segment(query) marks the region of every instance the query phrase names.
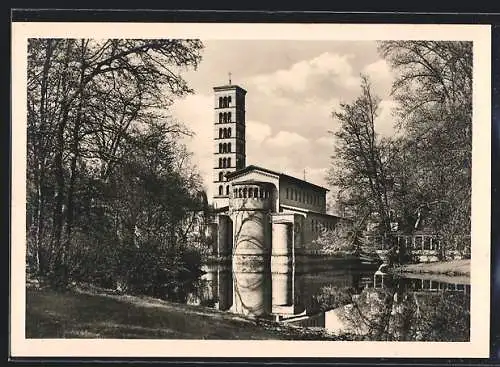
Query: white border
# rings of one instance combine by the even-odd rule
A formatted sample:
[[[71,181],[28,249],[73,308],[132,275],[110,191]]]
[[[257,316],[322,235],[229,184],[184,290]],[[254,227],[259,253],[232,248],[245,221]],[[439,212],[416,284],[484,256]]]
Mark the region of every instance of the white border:
[[[171,23],[27,23],[12,23],[12,183],[11,304],[11,356],[16,357],[207,357],[443,357],[450,358],[473,357],[489,357],[490,260],[490,145],[491,123],[491,27],[487,25],[427,25],[287,24],[217,24]],[[242,40],[246,39],[341,40],[393,40],[397,39],[454,40],[469,40],[474,42],[473,97],[473,165],[472,200],[471,341],[466,343],[404,342],[257,341],[157,340],[72,339],[25,339],[25,214],[26,193],[25,184],[26,162],[26,82],[27,70],[26,51],[27,39],[33,37],[74,38],[186,38]]]

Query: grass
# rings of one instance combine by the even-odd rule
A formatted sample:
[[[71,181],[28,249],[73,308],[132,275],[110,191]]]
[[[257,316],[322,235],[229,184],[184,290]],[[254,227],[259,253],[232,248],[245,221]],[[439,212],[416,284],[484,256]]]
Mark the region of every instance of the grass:
[[[452,261],[440,262],[426,263],[410,264],[401,266],[398,270],[399,272],[408,273],[421,273],[438,274],[450,276],[470,276],[470,260],[450,260]]]
[[[280,324],[274,322],[241,317],[237,315],[203,307],[177,304],[151,298],[120,295],[96,294],[79,291],[58,292],[47,289],[26,289],[26,338],[105,338],[148,339],[234,339],[249,340],[254,339],[323,340],[335,338],[322,331],[301,328]]]

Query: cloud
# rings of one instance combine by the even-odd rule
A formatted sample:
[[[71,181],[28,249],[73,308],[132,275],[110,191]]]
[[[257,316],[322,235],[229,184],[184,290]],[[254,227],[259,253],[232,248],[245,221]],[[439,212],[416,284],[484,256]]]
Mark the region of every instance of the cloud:
[[[295,98],[302,98],[309,95],[311,91],[315,93],[315,96],[323,98],[331,96],[332,91],[344,88],[350,89],[359,85],[359,77],[353,73],[353,68],[350,62],[354,55],[346,54],[342,55],[329,52],[324,52],[318,56],[308,60],[303,60],[292,64],[289,68],[276,70],[272,73],[256,75],[250,78],[247,82],[257,88],[268,96],[276,97]]]
[[[332,136],[323,136],[315,140],[315,144],[322,146],[328,147],[332,147],[334,141]]]
[[[367,74],[372,82],[373,86],[378,94],[384,96],[390,92],[394,76],[389,65],[383,58],[379,60],[374,62],[367,65],[362,69],[362,73]]]
[[[189,95],[175,102],[171,110],[172,115],[180,122],[185,124],[195,135],[184,139],[184,141],[190,151],[193,152],[192,162],[197,166],[203,179],[209,198],[212,198],[212,184],[213,146],[213,97],[200,94],[195,95]]]
[[[267,144],[271,146],[281,148],[292,147],[298,145],[306,144],[309,142],[306,138],[299,134],[295,132],[284,131],[280,131],[273,137],[267,139]]]
[[[375,129],[377,133],[381,135],[386,137],[394,135],[395,131],[394,125],[395,119],[393,115],[392,116],[393,111],[396,106],[396,102],[391,99],[385,99],[380,102],[379,107],[378,115],[375,121]]]
[[[267,138],[271,135],[271,127],[267,124],[261,122],[255,121],[246,121],[246,139],[254,142],[259,144],[263,142]]]

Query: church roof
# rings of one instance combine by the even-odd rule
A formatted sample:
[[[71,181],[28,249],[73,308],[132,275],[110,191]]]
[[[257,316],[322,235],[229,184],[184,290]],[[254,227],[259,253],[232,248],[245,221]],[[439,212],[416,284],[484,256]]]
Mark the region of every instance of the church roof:
[[[249,165],[242,169],[227,174],[226,177],[229,179],[234,178],[246,173],[253,171],[260,171],[268,173],[274,175],[278,176],[280,179],[283,178],[293,182],[301,186],[309,186],[314,188],[325,192],[329,191],[329,189],[300,179],[283,173],[278,172],[265,168],[254,165]]]

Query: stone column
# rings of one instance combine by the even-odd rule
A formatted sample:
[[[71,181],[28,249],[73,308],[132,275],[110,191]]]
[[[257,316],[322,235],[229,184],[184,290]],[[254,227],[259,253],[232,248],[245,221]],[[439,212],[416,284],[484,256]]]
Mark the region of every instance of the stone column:
[[[233,301],[233,282],[231,269],[220,269],[218,273],[218,289],[219,309],[224,311],[229,309],[232,305]]]
[[[232,222],[228,216],[221,215],[218,219],[219,219],[218,229],[217,254],[220,258],[221,257],[231,256],[232,244]]]

